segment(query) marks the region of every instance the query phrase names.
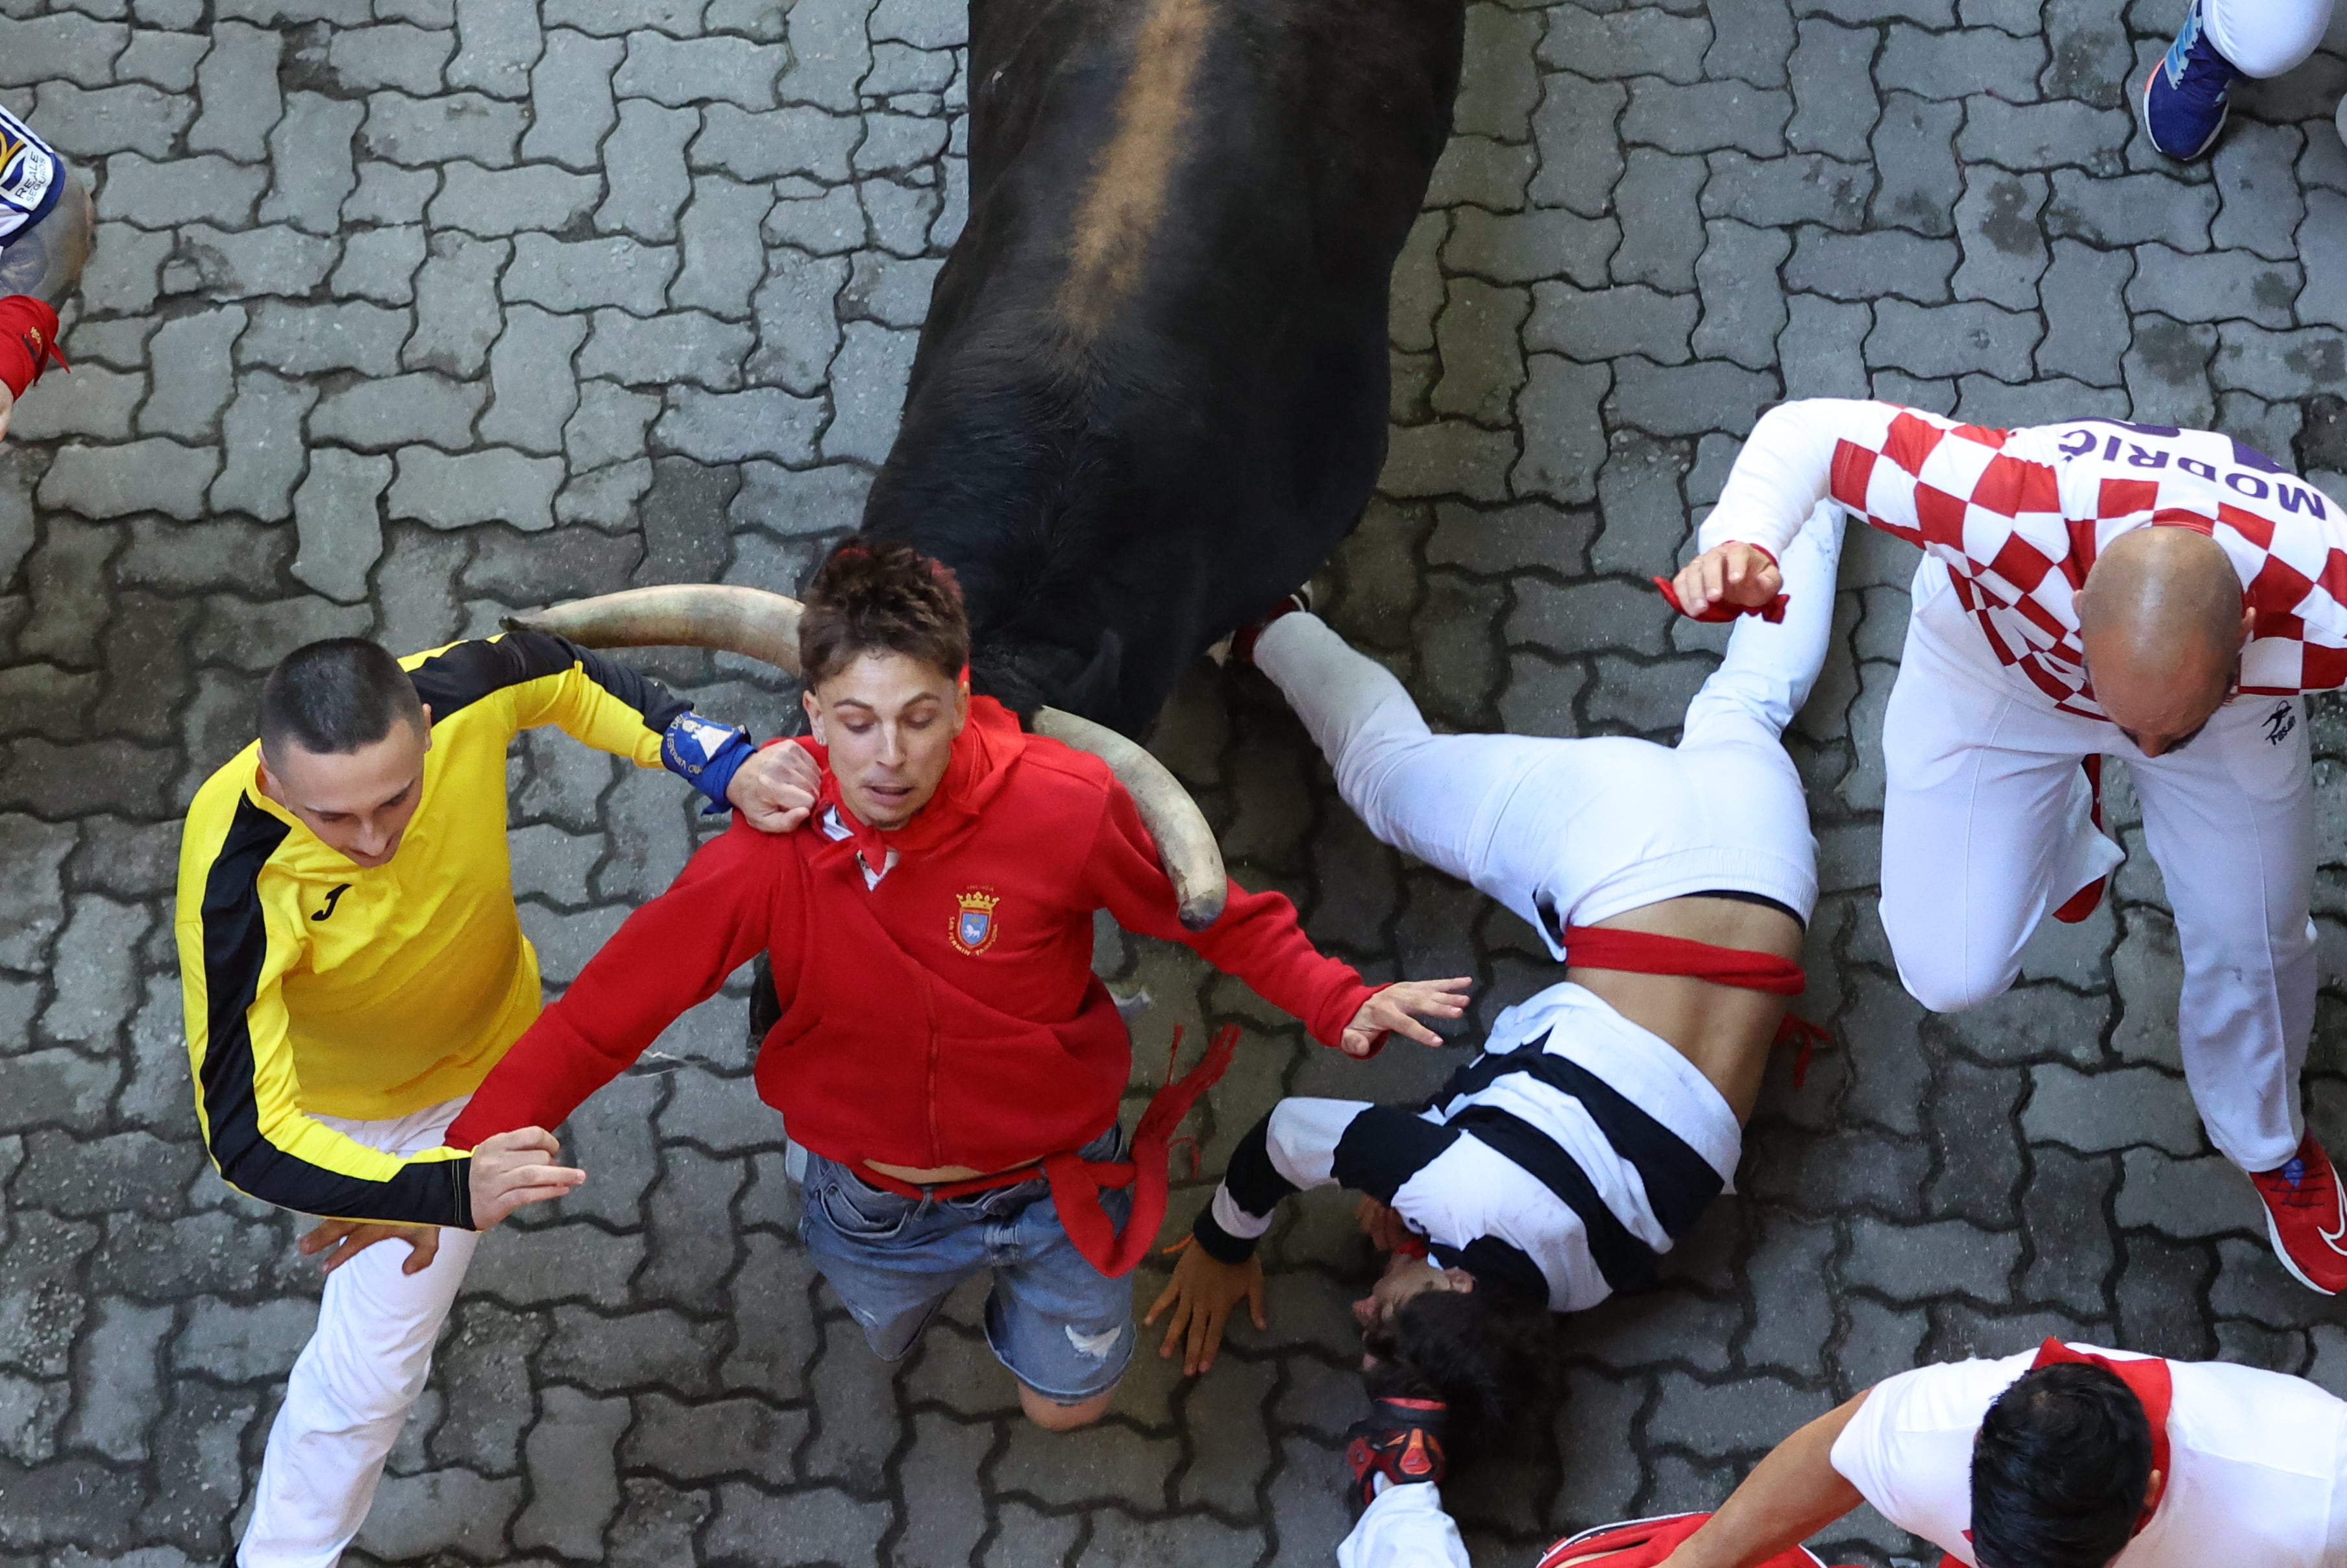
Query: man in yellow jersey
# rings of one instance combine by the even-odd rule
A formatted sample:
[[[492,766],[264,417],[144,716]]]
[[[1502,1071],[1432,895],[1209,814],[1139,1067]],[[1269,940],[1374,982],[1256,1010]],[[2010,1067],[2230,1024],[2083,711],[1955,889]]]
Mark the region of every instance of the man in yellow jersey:
[[[518,731],[551,723],[593,748],[678,773],[714,801],[775,832],[802,821],[809,796],[788,786],[776,751],[758,759],[743,733],[706,723],[656,682],[553,636],[519,631],[397,660],[371,641],[339,638],[297,649],[271,672],[261,696],[261,737],[205,782],[190,808],[183,832],[176,924],[198,1110],[210,1153],[225,1181],[259,1200],[329,1219],[301,1244],[328,1269],[318,1328],[296,1364],[267,1446],[251,1523],[229,1563],[251,1568],[331,1568],[364,1519],[386,1455],[426,1377],[433,1347],[484,1228],[520,1204],[576,1184],[550,1134],[534,1130],[489,1140],[471,1157],[439,1146],[467,1097],[540,1012],[539,969],[514,908],[507,837],[506,753]]]

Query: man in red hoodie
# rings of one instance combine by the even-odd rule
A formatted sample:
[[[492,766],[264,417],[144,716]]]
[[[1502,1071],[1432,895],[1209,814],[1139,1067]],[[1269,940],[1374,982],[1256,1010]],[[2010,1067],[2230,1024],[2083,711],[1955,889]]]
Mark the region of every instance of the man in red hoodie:
[[[1093,914],[1103,907],[1127,929],[1184,942],[1353,1056],[1369,1055],[1389,1030],[1440,1044],[1417,1018],[1459,1018],[1468,981],[1405,982],[1373,992],[1350,968],[1314,949],[1286,897],[1231,888],[1225,912],[1203,933],[1183,928],[1170,883],[1131,798],[1097,758],[1021,731],[1013,714],[967,689],[968,624],[951,573],[906,547],[853,542],[835,553],[810,589],[799,638],[812,754],[824,767],[809,826],[779,837],[735,828],[702,849],[669,891],[635,913],[489,1076],[447,1137],[459,1149],[517,1127],[552,1128],[743,964],[766,950],[783,1016],[765,1035],[754,1072],[759,1091],[808,1155],[802,1234],[821,1269],[885,1359],[907,1355],[945,1296],[971,1273],[992,1271],[989,1342],[1018,1379],[1026,1413],[1053,1430],[1084,1425],[1102,1413],[1133,1352],[1129,1275],[1162,1225],[1172,1127],[1226,1060],[1227,1045],[1152,1103],[1125,1162],[1117,1111],[1131,1071],[1130,1037],[1092,965]],[[473,1213],[486,1229],[514,1205],[492,1201]]]

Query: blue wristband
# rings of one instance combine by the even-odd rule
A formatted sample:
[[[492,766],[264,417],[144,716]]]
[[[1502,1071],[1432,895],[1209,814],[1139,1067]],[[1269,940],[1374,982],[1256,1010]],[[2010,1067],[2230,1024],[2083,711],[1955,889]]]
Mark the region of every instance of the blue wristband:
[[[712,723],[688,711],[678,715],[663,734],[661,751],[662,766],[689,783],[712,803],[703,815],[717,815],[732,810],[726,793],[733,775],[754,751],[745,730]]]

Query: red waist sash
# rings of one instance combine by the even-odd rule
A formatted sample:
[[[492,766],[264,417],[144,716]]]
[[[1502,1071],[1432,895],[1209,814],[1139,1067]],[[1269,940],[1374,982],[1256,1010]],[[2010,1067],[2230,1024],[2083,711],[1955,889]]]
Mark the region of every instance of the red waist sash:
[[[1241,1030],[1229,1024],[1212,1036],[1205,1057],[1187,1073],[1170,1081],[1152,1098],[1138,1124],[1126,1161],[1087,1161],[1070,1152],[1055,1153],[1030,1164],[986,1175],[923,1187],[881,1173],[859,1163],[855,1171],[859,1179],[904,1197],[952,1197],[1018,1184],[1041,1175],[1048,1180],[1058,1214],[1078,1251],[1110,1278],[1128,1275],[1143,1259],[1163,1225],[1170,1188],[1169,1162],[1175,1130],[1204,1092],[1221,1079],[1232,1061]],[[1099,1199],[1101,1188],[1134,1188],[1133,1208],[1120,1233]]]
[[[1805,970],[1797,960],[1755,951],[1724,948],[1690,939],[1621,928],[1568,926],[1563,931],[1567,964],[1626,972],[1699,979],[1726,986],[1789,998],[1801,994],[1806,985]],[[1778,1030],[1776,1044],[1798,1044],[1793,1087],[1803,1086],[1813,1047],[1832,1038],[1827,1030],[1788,1011]]]

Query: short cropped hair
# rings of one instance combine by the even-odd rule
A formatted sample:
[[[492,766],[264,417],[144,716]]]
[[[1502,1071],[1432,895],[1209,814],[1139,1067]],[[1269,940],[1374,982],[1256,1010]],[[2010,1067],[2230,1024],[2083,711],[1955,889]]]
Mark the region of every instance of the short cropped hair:
[[[2087,1364],[2061,1364],[2030,1370],[2010,1386],[1989,1409],[1974,1442],[1972,1470],[1973,1543],[1981,1568],[2103,1568],[2127,1546],[2146,1500],[2152,1462],[2152,1440],[2147,1413],[2135,1393],[2109,1369]]]
[[[260,735],[262,751],[272,759],[282,758],[287,743],[314,754],[347,753],[383,740],[402,719],[422,731],[427,723],[411,677],[389,652],[369,640],[336,637],[306,644],[283,658],[264,681],[260,702]]]
[[[893,651],[929,665],[956,679],[969,662],[970,633],[958,584],[951,569],[903,543],[850,538],[829,556],[806,591],[800,634],[801,675],[810,688],[821,684],[868,652]]]
[[[1372,1398],[1404,1397],[1439,1399],[1450,1408],[1446,1444],[1463,1461],[1500,1448],[1548,1404],[1553,1379],[1556,1327],[1547,1305],[1481,1278],[1472,1291],[1425,1290],[1404,1300],[1384,1322],[1365,1334],[1365,1348],[1374,1359],[1364,1378]]]

